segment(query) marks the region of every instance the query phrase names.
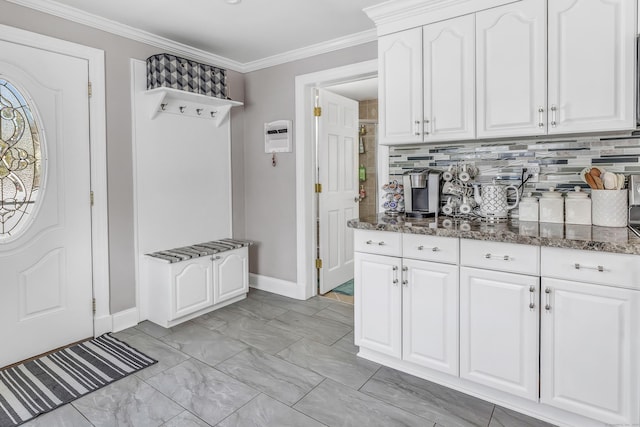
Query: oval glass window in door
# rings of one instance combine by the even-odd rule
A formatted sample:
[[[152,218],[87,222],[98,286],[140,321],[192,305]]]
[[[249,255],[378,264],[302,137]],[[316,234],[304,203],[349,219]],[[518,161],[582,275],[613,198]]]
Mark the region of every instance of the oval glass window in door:
[[[28,104],[24,95],[13,85],[0,77],[0,243],[15,239],[31,222],[38,203],[41,184],[42,150],[38,125],[39,121],[34,117],[34,111]]]

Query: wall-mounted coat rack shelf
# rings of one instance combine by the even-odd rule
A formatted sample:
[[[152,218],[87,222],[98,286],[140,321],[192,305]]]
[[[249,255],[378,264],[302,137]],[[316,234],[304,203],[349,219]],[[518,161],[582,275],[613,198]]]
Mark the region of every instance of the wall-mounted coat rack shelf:
[[[145,91],[145,96],[148,102],[151,119],[155,119],[159,113],[171,113],[186,116],[197,117],[214,121],[215,126],[219,126],[228,115],[231,107],[243,105],[242,102],[227,100],[171,88],[158,88]]]

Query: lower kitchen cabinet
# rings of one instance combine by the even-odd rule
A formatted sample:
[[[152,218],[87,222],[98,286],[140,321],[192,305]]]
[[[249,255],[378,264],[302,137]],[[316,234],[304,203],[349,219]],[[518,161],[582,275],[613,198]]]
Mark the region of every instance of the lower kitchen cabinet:
[[[460,377],[522,397],[538,401],[539,312],[538,308],[539,290],[539,277],[473,268],[460,267]]]
[[[638,333],[640,301],[640,291],[542,277],[541,346],[541,392],[540,399],[542,403],[602,421],[612,425],[635,425],[640,417],[640,409],[638,371],[638,361],[640,357]]]

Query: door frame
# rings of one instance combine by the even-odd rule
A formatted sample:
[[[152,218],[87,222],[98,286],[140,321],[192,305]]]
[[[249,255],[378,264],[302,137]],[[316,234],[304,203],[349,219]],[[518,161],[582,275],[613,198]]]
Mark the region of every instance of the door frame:
[[[314,191],[316,157],[313,109],[315,105],[314,89],[327,87],[333,85],[367,79],[377,76],[378,72],[378,61],[376,59],[307,74],[295,76],[295,139],[294,143],[296,156],[296,206],[297,278],[296,295],[288,295],[300,299],[306,299],[317,295],[317,271],[315,266],[317,239],[315,231],[315,219],[317,207],[317,198]],[[388,176],[388,150],[378,150],[377,158],[378,170],[384,175],[386,170]],[[386,178],[379,176],[379,181]]]
[[[89,77],[92,87],[91,97],[88,98],[89,106],[90,170],[91,190],[94,194],[94,202],[91,212],[92,278],[92,289],[95,302],[95,311],[93,319],[94,337],[112,331],[112,318],[110,311],[108,223],[106,141],[106,128],[104,51],[75,43],[0,24],[0,40],[87,60]]]

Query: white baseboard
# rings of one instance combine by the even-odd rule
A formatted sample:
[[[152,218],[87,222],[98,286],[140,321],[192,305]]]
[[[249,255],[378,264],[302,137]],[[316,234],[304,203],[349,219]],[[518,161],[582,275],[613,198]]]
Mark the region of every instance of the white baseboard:
[[[103,316],[94,318],[94,336],[97,337],[106,333],[112,332],[113,328],[113,319],[111,315],[107,315]]]
[[[139,315],[137,307],[136,307],[116,313],[112,316],[113,320],[112,332],[118,332],[137,325],[139,322]]]
[[[295,282],[288,281],[267,276],[254,274],[250,273],[250,286],[254,288],[270,292],[295,299],[305,300],[305,290],[303,286],[300,286]]]

